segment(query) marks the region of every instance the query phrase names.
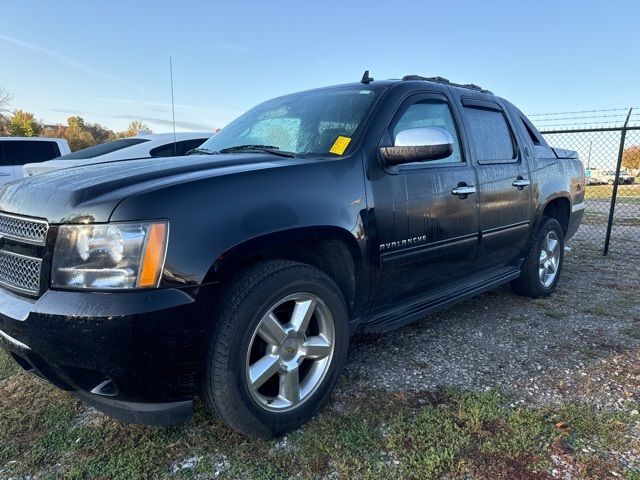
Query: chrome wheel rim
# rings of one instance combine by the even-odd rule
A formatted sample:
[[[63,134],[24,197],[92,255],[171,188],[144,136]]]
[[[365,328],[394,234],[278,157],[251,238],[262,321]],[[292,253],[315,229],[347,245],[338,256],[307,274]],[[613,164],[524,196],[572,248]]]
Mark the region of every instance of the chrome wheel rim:
[[[544,239],[539,259],[539,278],[542,285],[547,288],[552,285],[557,275],[560,259],[560,243],[557,234],[554,232],[549,232]]]
[[[289,411],[298,407],[314,394],[322,383],[330,367],[334,351],[335,335],[334,321],[330,311],[324,302],[315,295],[307,293],[297,293],[284,298],[271,307],[261,319],[252,335],[246,357],[246,372],[245,376],[249,392],[258,405],[268,411],[277,412]]]

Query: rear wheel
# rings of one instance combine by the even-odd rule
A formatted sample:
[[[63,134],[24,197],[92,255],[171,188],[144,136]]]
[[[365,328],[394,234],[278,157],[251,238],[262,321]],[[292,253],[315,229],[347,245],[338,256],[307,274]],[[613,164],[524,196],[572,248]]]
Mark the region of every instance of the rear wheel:
[[[289,261],[267,261],[256,265],[238,276],[220,294],[220,301],[215,311],[215,326],[204,361],[202,388],[203,401],[229,425],[236,430],[251,436],[270,437],[284,434],[310,419],[326,401],[338,378],[345,361],[348,343],[348,315],[340,290],[330,278],[314,267]]]
[[[555,218],[543,217],[532,241],[531,246],[523,264],[521,276],[512,282],[513,289],[518,294],[535,298],[549,296],[555,289],[561,273],[564,255],[564,233],[560,224]]]

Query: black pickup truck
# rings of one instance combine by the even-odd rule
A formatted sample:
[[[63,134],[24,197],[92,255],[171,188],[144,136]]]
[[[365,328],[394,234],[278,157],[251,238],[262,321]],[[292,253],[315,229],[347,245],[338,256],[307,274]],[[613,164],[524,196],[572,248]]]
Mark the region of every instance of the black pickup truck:
[[[583,212],[585,174],[575,152],[551,148],[525,116],[510,103],[475,85],[458,85],[438,77],[407,76],[401,80],[374,81],[366,73],[361,82],[297,93],[265,102],[245,113],[186,157],[132,160],[66,169],[10,183],[0,188],[0,343],[24,369],[77,396],[98,409],[123,421],[161,425],[188,420],[196,394],[231,427],[246,434],[267,437],[290,431],[314,415],[330,395],[345,362],[350,334],[390,330],[509,281],[516,293],[538,298],[554,291],[561,272],[565,242],[577,231]]]

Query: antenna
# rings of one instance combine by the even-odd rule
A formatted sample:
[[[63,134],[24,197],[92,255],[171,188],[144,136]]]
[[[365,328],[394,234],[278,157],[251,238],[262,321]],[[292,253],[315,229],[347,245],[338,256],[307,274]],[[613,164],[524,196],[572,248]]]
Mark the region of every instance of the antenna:
[[[369,74],[369,70],[366,70],[363,75],[361,81],[361,83],[365,84],[369,84],[372,81],[374,81],[374,78],[370,77]]]
[[[176,131],[175,116],[174,93],[173,81],[172,60],[171,55],[169,58],[170,74],[171,96],[172,116],[174,147],[174,156],[178,155],[177,154]]]

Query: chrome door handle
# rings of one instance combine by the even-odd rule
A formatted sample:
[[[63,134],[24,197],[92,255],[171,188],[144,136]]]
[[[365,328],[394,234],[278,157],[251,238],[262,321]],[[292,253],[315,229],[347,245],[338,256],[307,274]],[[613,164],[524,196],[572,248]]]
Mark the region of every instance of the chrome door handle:
[[[0,173],[0,176],[9,176],[13,174],[5,173]]]
[[[517,188],[521,190],[527,186],[529,186],[531,182],[529,180],[521,179],[516,179],[512,184],[512,186]]]
[[[451,191],[452,194],[458,196],[462,198],[466,198],[469,194],[477,193],[475,192],[477,191],[475,186],[458,186]]]

